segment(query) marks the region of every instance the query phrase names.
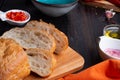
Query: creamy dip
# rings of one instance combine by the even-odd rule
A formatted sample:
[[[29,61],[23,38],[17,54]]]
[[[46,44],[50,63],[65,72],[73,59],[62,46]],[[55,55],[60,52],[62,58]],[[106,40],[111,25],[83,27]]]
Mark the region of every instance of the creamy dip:
[[[120,50],[118,49],[114,49],[108,48],[104,50],[105,53],[111,56],[118,58],[120,58]]]

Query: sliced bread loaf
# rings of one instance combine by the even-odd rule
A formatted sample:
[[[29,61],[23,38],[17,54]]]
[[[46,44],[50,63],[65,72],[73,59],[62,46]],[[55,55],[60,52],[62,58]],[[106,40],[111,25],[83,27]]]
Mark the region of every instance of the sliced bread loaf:
[[[30,49],[26,50],[27,55],[28,53],[29,63],[32,71],[36,73],[40,76],[42,77],[46,77],[50,75],[55,67],[56,61],[56,60],[53,55],[53,54],[46,50],[38,49]]]
[[[26,26],[24,27],[26,28],[30,27],[35,28],[46,31],[46,32],[50,34],[55,38],[56,42],[56,48],[55,53],[60,53],[66,49],[67,47],[68,49],[68,39],[66,35],[62,32],[56,28],[55,27],[55,26],[49,23],[49,24],[41,20],[42,21],[38,21],[34,20],[29,22],[28,22]]]
[[[35,29],[27,28],[28,29],[24,28],[14,28],[4,33],[1,37],[6,38],[12,38],[13,39],[21,45],[24,49],[35,48],[39,48],[47,50],[51,52],[54,52],[56,47],[56,45],[55,40],[53,36],[49,34],[44,31],[39,30]]]

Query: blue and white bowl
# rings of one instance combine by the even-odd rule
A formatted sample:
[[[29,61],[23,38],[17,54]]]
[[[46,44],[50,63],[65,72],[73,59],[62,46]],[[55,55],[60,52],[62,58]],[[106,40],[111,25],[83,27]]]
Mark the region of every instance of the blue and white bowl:
[[[70,11],[77,5],[78,1],[79,0],[32,0],[32,1],[34,5],[35,6],[42,12],[46,14],[47,15],[54,17],[58,17],[68,13]]]

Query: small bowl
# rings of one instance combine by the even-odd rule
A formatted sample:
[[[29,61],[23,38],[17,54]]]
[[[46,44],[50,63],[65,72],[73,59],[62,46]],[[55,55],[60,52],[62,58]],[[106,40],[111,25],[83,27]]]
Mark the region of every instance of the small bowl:
[[[100,38],[99,45],[99,53],[101,57],[103,60],[108,59],[119,59],[120,61],[120,39],[117,39],[105,36],[101,36]],[[117,53],[119,52],[119,57]]]
[[[120,39],[120,25],[118,24],[109,24],[111,25],[106,25],[103,30],[103,35],[106,36],[113,38],[115,38]]]
[[[42,12],[49,16],[56,17],[58,17],[68,13],[70,11],[78,4],[78,0],[32,0],[32,2],[34,5],[36,7]],[[53,1],[55,2],[52,2]]]
[[[1,16],[0,17],[2,21],[5,21],[12,25],[21,26],[25,24],[29,21],[31,17],[29,13],[26,11],[17,9],[13,9],[11,10],[10,10],[6,12],[4,12],[0,11]],[[25,13],[26,19],[21,21],[17,21],[7,18],[7,14],[11,12],[14,12],[12,13],[16,12],[20,12]]]

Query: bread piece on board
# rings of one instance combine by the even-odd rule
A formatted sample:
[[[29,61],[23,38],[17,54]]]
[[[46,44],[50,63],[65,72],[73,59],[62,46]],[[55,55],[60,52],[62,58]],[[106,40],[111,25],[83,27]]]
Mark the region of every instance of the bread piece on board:
[[[55,38],[56,42],[56,48],[55,53],[60,53],[68,48],[68,39],[66,35],[62,32],[56,28],[55,27],[55,26],[49,23],[49,24],[41,20],[41,21],[34,20],[29,22],[28,22],[26,26],[24,27],[30,27],[37,28],[41,30],[43,30],[50,34]]]
[[[22,79],[29,75],[30,71],[30,67],[28,62],[28,58],[27,55],[21,46],[13,40],[11,39],[5,39],[1,38],[0,41],[0,80],[24,80]]]
[[[43,49],[48,50],[51,52],[55,52],[54,51],[56,47],[56,45],[54,37],[44,31],[41,31],[41,30],[26,28],[28,29],[24,28],[14,28],[4,33],[1,37],[6,38],[12,38],[13,39],[21,45],[24,49],[35,48],[39,48]]]
[[[50,75],[55,67],[56,61],[56,60],[53,55],[53,53],[48,52],[50,51],[39,49],[29,49],[27,50],[26,51],[27,55],[28,54],[29,61],[31,68],[32,71],[42,77],[46,77]]]

